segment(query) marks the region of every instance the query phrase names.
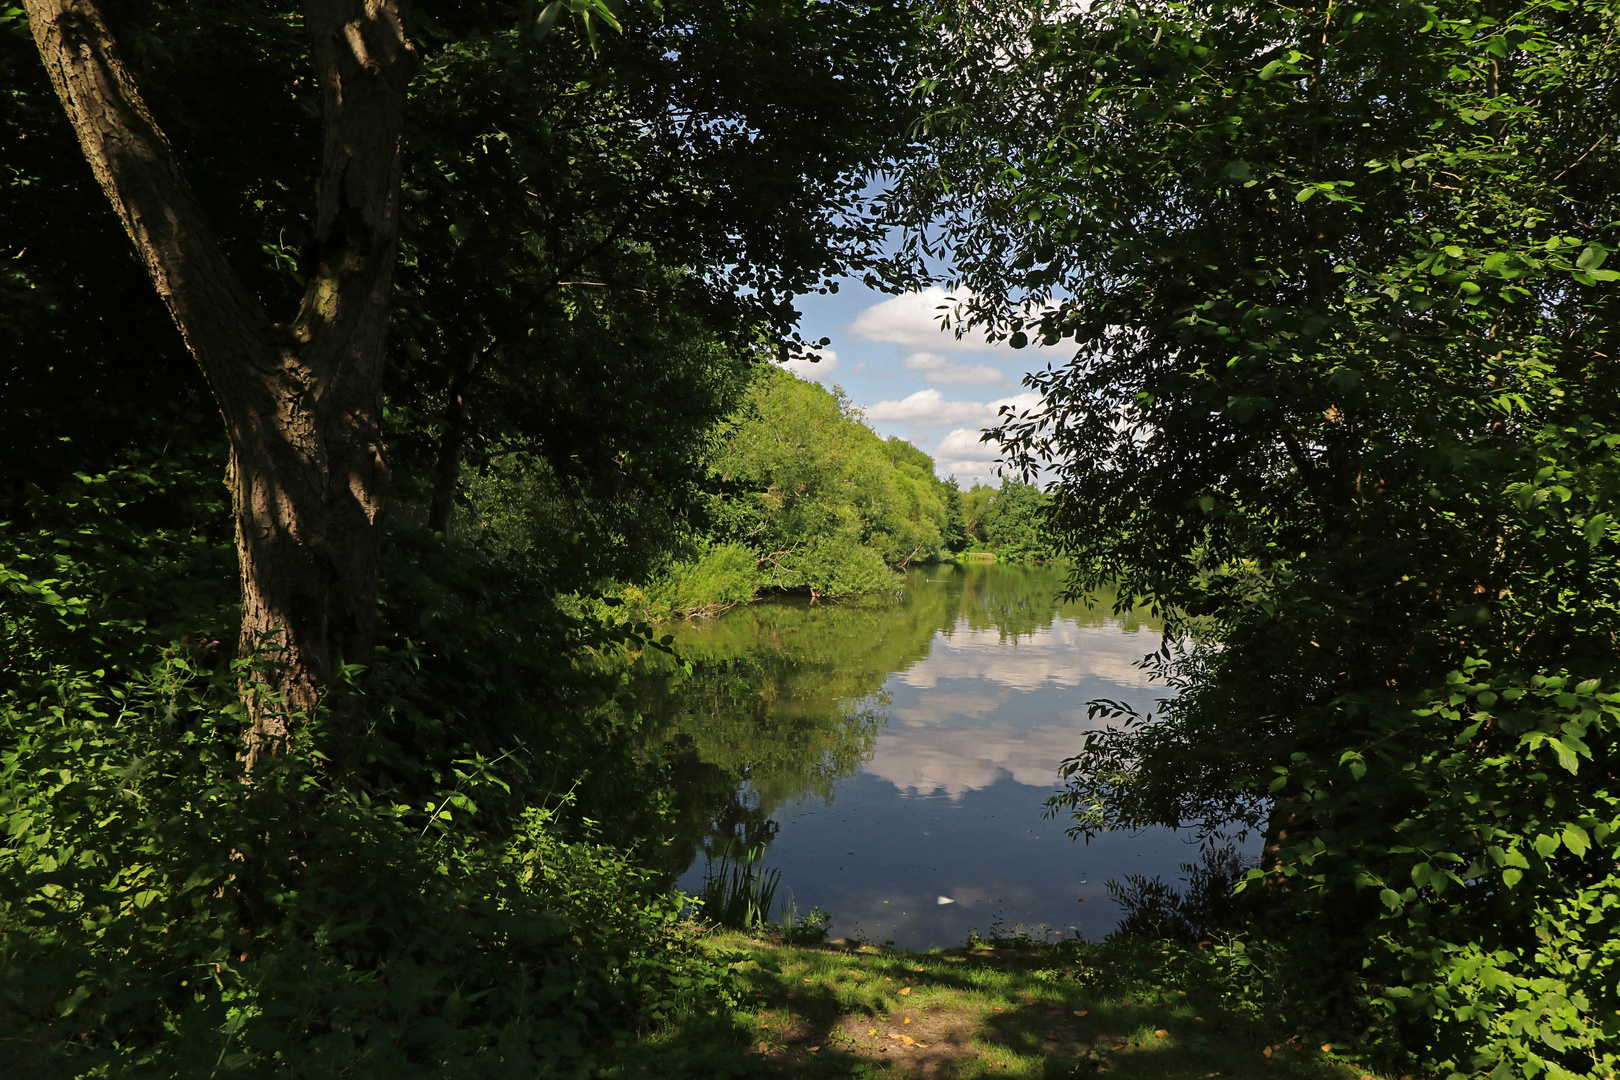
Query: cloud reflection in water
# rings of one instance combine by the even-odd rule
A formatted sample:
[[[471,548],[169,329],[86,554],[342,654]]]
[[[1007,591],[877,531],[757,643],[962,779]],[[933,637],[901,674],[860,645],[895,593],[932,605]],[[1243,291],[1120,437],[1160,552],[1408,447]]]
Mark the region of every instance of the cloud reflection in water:
[[[1089,625],[1059,616],[1048,625],[1014,637],[993,628],[973,628],[966,617],[936,636],[927,657],[890,679],[887,689],[892,696],[890,720],[863,769],[913,796],[943,795],[954,802],[1007,776],[1021,784],[1049,789],[1055,782],[1059,763],[1078,749],[1082,732],[1103,723],[1087,717],[1086,701],[1100,697],[1125,700],[1140,710],[1150,709],[1163,688],[1152,683],[1137,663],[1159,643],[1155,633],[1124,633],[1118,620],[1088,620]]]

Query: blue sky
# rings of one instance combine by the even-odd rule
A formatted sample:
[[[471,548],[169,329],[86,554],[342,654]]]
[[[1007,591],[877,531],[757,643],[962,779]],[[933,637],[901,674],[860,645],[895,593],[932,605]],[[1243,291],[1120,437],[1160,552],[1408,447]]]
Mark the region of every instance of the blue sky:
[[[956,339],[954,332],[940,329],[941,307],[948,295],[939,288],[894,297],[867,289],[858,282],[844,280],[837,294],[802,296],[795,301],[803,313],[800,330],[806,340],[831,339],[828,355],[818,365],[796,360],[787,366],[797,375],[830,386],[838,383],[865,412],[868,423],[882,435],[903,437],[934,457],[939,476],[955,475],[964,489],[976,481],[996,484],[996,444],[979,442],[980,433],[1004,403],[1030,409],[1039,398],[1020,384],[1024,373],[1044,367],[1053,354],[1035,347],[1019,350],[987,343],[981,335]]]

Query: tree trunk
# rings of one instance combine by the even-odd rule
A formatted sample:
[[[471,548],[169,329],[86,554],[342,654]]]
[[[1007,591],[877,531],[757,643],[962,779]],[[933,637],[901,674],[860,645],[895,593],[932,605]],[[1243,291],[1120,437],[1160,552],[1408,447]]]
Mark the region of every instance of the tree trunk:
[[[429,527],[449,540],[462,463],[471,429],[471,413],[467,398],[482,366],[482,358],[474,350],[455,371],[447,394],[440,445],[434,469],[434,488],[429,514]]]
[[[380,432],[383,359],[398,232],[401,136],[406,85],[416,63],[397,0],[306,0],[304,16],[323,97],[324,143],[317,188],[315,266],[299,309],[287,323],[274,323],[227,263],[165,137],[143,103],[95,0],[24,0],[35,42],[83,150],[211,388],[230,437],[232,486],[243,605],[240,652],[263,659],[243,688],[254,718],[244,750],[249,766],[282,746],[299,718],[314,706],[319,690],[348,664],[367,660],[375,629],[379,535],[390,479]]]

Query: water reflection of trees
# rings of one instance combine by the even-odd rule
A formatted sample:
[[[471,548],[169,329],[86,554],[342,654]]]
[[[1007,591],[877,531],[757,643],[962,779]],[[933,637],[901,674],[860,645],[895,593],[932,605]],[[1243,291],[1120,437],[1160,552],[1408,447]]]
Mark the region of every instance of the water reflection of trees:
[[[637,713],[640,752],[671,779],[662,795],[666,848],[651,854],[673,878],[701,854],[713,859],[734,856],[772,839],[781,809],[809,798],[831,802],[841,781],[854,775],[869,757],[888,719],[887,678],[926,659],[935,634],[965,626],[1019,639],[1049,628],[1058,616],[1094,626],[1109,618],[1107,602],[1093,609],[1055,601],[1064,575],[1057,567],[932,567],[911,571],[904,595],[848,604],[811,604],[793,600],[756,604],[714,619],[673,628],[678,659],[650,653],[639,665],[631,685],[633,704],[623,705],[627,726]]]

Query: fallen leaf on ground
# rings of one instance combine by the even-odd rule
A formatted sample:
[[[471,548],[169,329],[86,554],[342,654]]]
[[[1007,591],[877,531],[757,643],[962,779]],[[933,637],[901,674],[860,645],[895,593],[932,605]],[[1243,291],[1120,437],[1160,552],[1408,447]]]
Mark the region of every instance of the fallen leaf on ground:
[[[809,1052],[813,1053],[818,1051],[822,1048],[818,1044],[818,1046],[809,1047]]]
[[[902,1035],[900,1038],[903,1043],[908,1046],[915,1045],[915,1040],[909,1036]]]
[[[1167,1037],[1169,1033],[1166,1029],[1157,1029],[1155,1032],[1156,1037],[1163,1038]]]
[[[899,993],[902,996],[911,994],[911,987],[905,987],[900,990]]]
[[[1079,1017],[1083,1017],[1088,1015],[1088,1010],[1074,1010],[1074,1015]]]

